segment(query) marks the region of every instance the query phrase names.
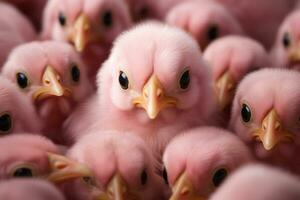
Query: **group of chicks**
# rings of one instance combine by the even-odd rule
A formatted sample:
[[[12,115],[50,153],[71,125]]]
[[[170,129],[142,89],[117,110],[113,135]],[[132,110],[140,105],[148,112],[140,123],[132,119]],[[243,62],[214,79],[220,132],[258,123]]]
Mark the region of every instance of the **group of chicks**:
[[[70,0],[5,0],[0,3],[0,134],[0,199],[13,200],[25,199],[36,200],[204,200],[268,200],[300,200],[300,72],[300,9],[300,2],[296,0]]]

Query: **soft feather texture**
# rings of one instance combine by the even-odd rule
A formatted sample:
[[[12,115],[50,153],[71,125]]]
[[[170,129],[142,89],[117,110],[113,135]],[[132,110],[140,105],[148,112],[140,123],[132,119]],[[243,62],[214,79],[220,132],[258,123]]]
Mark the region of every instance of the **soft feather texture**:
[[[112,177],[117,173],[123,178],[126,183],[128,194],[132,194],[131,198],[128,199],[143,199],[147,200],[156,199],[162,199],[165,195],[165,191],[167,187],[164,183],[162,178],[156,174],[156,162],[147,144],[140,138],[129,132],[103,131],[94,131],[82,137],[68,152],[68,156],[75,160],[86,164],[94,171],[94,178],[98,187],[104,192],[107,190],[107,185]],[[81,182],[77,186],[72,185],[77,189],[71,189],[71,191],[81,191],[83,195],[87,193],[86,185]],[[147,174],[147,182],[143,185],[141,182],[141,177],[144,170]]]
[[[212,87],[209,70],[203,60],[199,49],[196,42],[187,34],[182,30],[157,23],[147,23],[136,27],[120,36],[116,41],[109,59],[105,62],[98,75],[98,90],[97,95],[93,97],[76,111],[68,120],[66,124],[66,131],[71,138],[77,140],[89,130],[87,129],[108,130],[112,129],[116,130],[133,132],[146,140],[156,154],[160,155],[162,152],[166,143],[183,129],[208,123],[208,119],[214,112],[215,103],[213,98]],[[175,97],[178,100],[177,107],[163,109],[155,119],[151,120],[148,116],[144,109],[135,107],[132,103],[133,98],[137,97],[142,91],[143,86],[153,72],[158,77],[163,85],[166,95]],[[178,80],[187,68],[190,72],[190,83],[189,87],[186,91],[182,91],[179,87]],[[130,86],[129,90],[123,90],[120,85],[119,80],[120,70],[125,71],[129,79]],[[82,120],[86,123],[77,123]],[[140,47],[143,42],[143,48]]]
[[[277,169],[270,167],[256,164],[243,167],[237,171],[229,178],[226,181],[216,193],[211,196],[210,200],[253,200],[251,199],[260,200],[264,200],[268,199],[277,200],[296,200],[300,199],[300,179],[293,175]]]
[[[0,64],[1,68],[10,52],[14,47],[20,44],[33,40],[37,37],[35,32],[33,28],[28,19],[23,15],[15,8],[7,3],[1,2],[0,5]]]
[[[300,59],[299,55],[296,53],[300,51],[299,42],[300,30],[299,28],[300,11],[296,10],[288,15],[284,20],[281,25],[278,31],[276,40],[270,53],[270,58],[272,62],[272,65],[279,68],[285,68],[294,69],[299,71],[300,69],[299,63]],[[290,55],[292,54],[296,54],[294,56]],[[294,57],[293,59],[290,57]]]
[[[27,134],[23,133],[14,135],[2,137],[0,141],[0,146],[2,150],[0,157],[0,179],[4,180],[12,178],[13,173],[17,168],[26,166],[32,168],[34,177],[42,176],[49,173],[50,169],[47,152],[58,153],[59,149],[49,140],[41,136]]]
[[[166,17],[166,22],[172,25],[177,26],[185,30],[191,34],[198,42],[203,51],[213,40],[222,37],[226,35],[242,35],[244,32],[241,26],[237,20],[231,15],[226,8],[219,4],[214,2],[194,1],[188,1],[180,4],[171,9]]]
[[[77,104],[85,99],[93,91],[85,71],[85,66],[80,57],[70,45],[61,42],[47,41],[43,42],[34,42],[22,45],[17,48],[12,52],[2,70],[2,74],[13,82],[18,85],[16,74],[19,72],[23,73],[27,76],[28,82],[28,86],[24,89],[19,87],[19,90],[26,95],[28,99],[34,103],[36,110],[43,124],[43,133],[55,141],[61,143],[67,142],[60,133],[60,129],[63,122],[69,115]],[[45,85],[42,79],[45,70],[48,65],[55,69],[59,76],[59,80],[63,87],[67,88],[72,92],[70,97],[61,96],[45,98],[43,101],[37,101],[33,99],[33,94],[40,88]],[[72,66],[76,65],[80,72],[80,77],[78,82],[75,82],[72,78]]]
[[[22,131],[38,134],[40,134],[41,128],[40,122],[37,114],[32,103],[13,83],[1,76],[0,79],[0,135],[13,134],[13,133],[24,132]],[[8,122],[7,118],[4,118],[5,114],[10,116],[10,120]]]
[[[19,200],[23,199],[34,200],[65,200],[65,199],[62,193],[58,191],[56,187],[47,182],[43,182],[45,181],[30,179],[32,180],[17,179],[16,180],[12,180],[0,183],[0,199],[11,200]]]
[[[262,68],[269,67],[270,65],[268,54],[267,52],[261,44],[254,40],[246,37],[240,36],[225,36],[225,37],[218,39],[210,44],[203,54],[204,59],[208,62],[212,70],[212,75],[214,83],[214,89],[217,96],[218,100],[223,102],[218,102],[223,105],[225,100],[227,100],[225,107],[223,107],[221,112],[225,115],[223,119],[225,124],[229,123],[230,117],[230,111],[236,88],[238,84],[248,73]],[[225,73],[229,73],[234,81],[234,85],[226,85],[227,89],[224,95],[220,94],[223,88],[219,88],[219,81]]]
[[[131,20],[128,8],[124,0],[68,0],[64,1],[58,0],[49,0],[45,9],[43,23],[42,38],[69,42],[70,32],[72,32],[72,28],[77,18],[80,14],[85,14],[90,21],[90,28],[93,32],[94,35],[100,38],[99,40],[89,42],[82,53],[82,56],[88,67],[88,74],[94,82],[96,72],[108,55],[114,39],[124,30],[131,26]],[[106,27],[103,22],[106,11],[111,13],[112,24],[110,27]],[[60,13],[64,15],[66,20],[66,24],[64,28],[59,22],[59,17]]]
[[[163,162],[167,172],[170,186],[174,186],[180,175],[185,172],[188,178],[192,183],[198,195],[206,198],[217,188],[212,183],[213,176],[216,171],[221,168],[225,168],[229,174],[244,164],[249,162],[252,160],[252,156],[248,148],[232,133],[226,130],[212,127],[205,127],[201,128],[197,128],[185,131],[180,135],[174,138],[167,147],[164,153]]]
[[[300,126],[299,122],[300,98],[299,86],[300,82],[300,74],[294,71],[281,69],[264,69],[259,71],[251,73],[242,80],[238,88],[233,102],[232,113],[230,123],[230,129],[234,131],[239,137],[251,147],[255,155],[262,160],[270,163],[290,170],[299,174],[300,173],[299,168],[300,160],[298,155],[300,150],[300,138],[299,134]],[[271,110],[274,108],[281,122],[281,128],[294,134],[294,141],[291,143],[281,142],[272,149],[268,151],[265,150],[261,142],[256,142],[252,134],[255,131],[262,127],[262,121]],[[246,104],[251,109],[251,120],[246,124],[242,119],[241,114],[242,104]]]

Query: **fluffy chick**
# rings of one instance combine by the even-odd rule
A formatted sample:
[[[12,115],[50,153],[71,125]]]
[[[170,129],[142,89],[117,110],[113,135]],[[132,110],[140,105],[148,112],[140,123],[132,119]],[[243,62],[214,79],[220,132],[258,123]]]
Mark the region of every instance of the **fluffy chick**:
[[[167,186],[162,179],[157,173],[155,160],[147,144],[140,138],[131,133],[111,131],[94,131],[82,137],[68,152],[68,156],[77,161],[88,165],[93,171],[94,178],[83,179],[86,183],[81,182],[76,185],[73,185],[72,191],[82,191],[79,195],[83,195],[82,199],[93,199],[93,198],[110,200],[117,199],[131,199],[142,200],[163,199],[167,193]]]
[[[246,146],[232,133],[221,129],[210,127],[205,127],[203,128],[192,129],[174,138],[167,147],[163,157],[164,165],[165,165],[164,176],[165,180],[168,181],[173,192],[172,196],[169,200],[200,199],[207,199],[222,183],[227,177],[232,172],[242,165],[252,160],[252,156]]]
[[[80,57],[70,45],[64,43],[51,41],[47,41],[45,42],[34,42],[22,45],[17,48],[12,52],[2,70],[2,74],[16,84],[19,88],[19,90],[26,94],[28,98],[32,101],[41,120],[43,125],[42,130],[45,135],[58,143],[65,143],[64,137],[60,132],[61,126],[63,122],[69,115],[77,104],[88,96],[93,91],[85,72],[85,67]]]
[[[265,69],[251,73],[244,78],[239,85],[233,102],[232,113],[230,123],[230,127],[242,140],[248,144],[259,159],[292,171],[299,174],[299,168],[300,160],[298,155],[300,151],[300,138],[299,134],[300,126],[299,120],[300,104],[300,94],[298,86],[300,83],[300,74],[291,70],[275,69]]]

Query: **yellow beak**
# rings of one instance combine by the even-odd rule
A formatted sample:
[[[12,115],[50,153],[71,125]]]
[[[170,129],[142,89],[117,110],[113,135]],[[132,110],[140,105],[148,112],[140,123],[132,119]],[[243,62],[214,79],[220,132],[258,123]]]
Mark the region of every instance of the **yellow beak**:
[[[74,24],[73,30],[71,36],[71,42],[73,42],[76,50],[79,52],[82,52],[89,41],[90,29],[91,27],[90,22],[88,18],[85,14],[82,13],[76,20]]]
[[[63,156],[51,153],[48,153],[48,157],[50,165],[50,174],[45,178],[49,181],[55,183],[60,183],[67,180],[77,178],[84,177],[88,177],[92,176],[92,173],[88,167],[82,164],[73,161]]]
[[[266,150],[270,150],[274,148],[276,145],[282,142],[293,142],[294,140],[294,134],[284,130],[283,125],[278,115],[274,109],[273,109],[266,115],[267,116],[263,119],[261,128],[253,133],[253,137],[262,142],[263,145]]]
[[[299,62],[300,60],[300,49],[299,45],[300,45],[299,43],[298,45],[296,45],[292,47],[291,48],[288,53],[288,58],[290,62],[290,63]]]
[[[192,182],[188,179],[186,173],[183,173],[177,180],[173,187],[172,188],[172,195],[169,200],[205,200],[205,198],[198,195],[194,189]]]
[[[223,110],[228,106],[230,105],[234,97],[234,90],[237,84],[232,75],[227,71],[221,77],[216,80],[215,85],[217,97],[220,107]]]
[[[116,174],[111,180],[108,184],[107,191],[107,195],[108,199],[113,200],[124,200],[128,198],[124,198],[127,196],[128,190],[125,182],[119,174]]]
[[[176,107],[177,103],[177,100],[173,97],[169,97],[165,95],[165,92],[162,86],[162,85],[158,79],[155,75],[152,75],[148,81],[145,85],[143,89],[142,94],[141,96],[137,97],[133,100],[133,104],[137,107],[144,108],[146,111],[150,119],[155,119],[159,113],[159,112],[165,108],[172,107]]]
[[[60,76],[55,70],[52,66],[48,65],[45,70],[44,75],[43,73],[42,80],[43,86],[40,88],[35,92],[34,91],[33,97],[34,101],[39,101],[52,96],[56,96],[58,97],[65,96],[69,96],[71,95],[71,91],[68,89],[63,87],[61,82],[61,78]]]

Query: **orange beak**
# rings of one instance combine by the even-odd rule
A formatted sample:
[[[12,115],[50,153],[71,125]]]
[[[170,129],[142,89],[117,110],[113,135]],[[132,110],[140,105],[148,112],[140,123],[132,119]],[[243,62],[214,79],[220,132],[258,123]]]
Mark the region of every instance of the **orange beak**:
[[[290,63],[299,62],[300,60],[300,42],[297,44],[296,44],[290,48],[289,52],[288,53],[288,58],[290,62]]]
[[[165,92],[162,86],[162,85],[158,79],[155,75],[152,75],[148,81],[145,85],[142,92],[142,95],[138,97],[134,98],[133,103],[136,107],[144,108],[146,111],[150,119],[155,119],[159,113],[159,112],[165,108],[174,107],[176,107],[177,103],[177,100],[173,97],[169,97],[165,95]]]
[[[55,70],[52,66],[48,65],[42,77],[42,80],[43,86],[40,88],[35,92],[34,91],[33,97],[34,101],[39,101],[52,96],[58,96],[56,97],[66,96],[70,96],[71,94],[71,90],[67,88],[64,88],[61,82],[61,78],[60,76]]]
[[[253,137],[258,140],[262,142],[263,145],[266,150],[271,150],[278,144],[282,142],[293,142],[294,140],[294,134],[287,131],[283,129],[283,125],[278,115],[274,109],[273,109],[266,115],[267,116],[263,119],[261,128],[253,133]]]
[[[187,177],[186,173],[183,173],[177,180],[173,187],[172,188],[172,195],[169,200],[204,200],[206,199],[202,197],[197,194],[194,188],[192,183]]]
[[[72,32],[70,36],[70,39],[72,43],[74,43],[75,48],[78,52],[82,52],[89,41],[90,36],[90,32],[91,26],[90,22],[88,18],[85,14],[82,13],[76,20],[74,24]]]
[[[119,174],[116,174],[110,181],[108,185],[106,194],[107,194],[108,199],[113,200],[125,200],[128,192],[128,189],[125,182]],[[129,199],[131,198],[126,198]]]
[[[217,98],[221,109],[223,110],[228,106],[230,105],[234,97],[234,93],[235,89],[237,83],[236,82],[232,76],[227,70],[221,77],[216,80],[215,85]]]
[[[50,165],[50,174],[45,178],[49,181],[55,183],[60,183],[70,179],[78,178],[83,177],[88,177],[92,176],[92,173],[88,167],[82,164],[73,161],[63,156],[51,153],[48,153],[48,157]]]

